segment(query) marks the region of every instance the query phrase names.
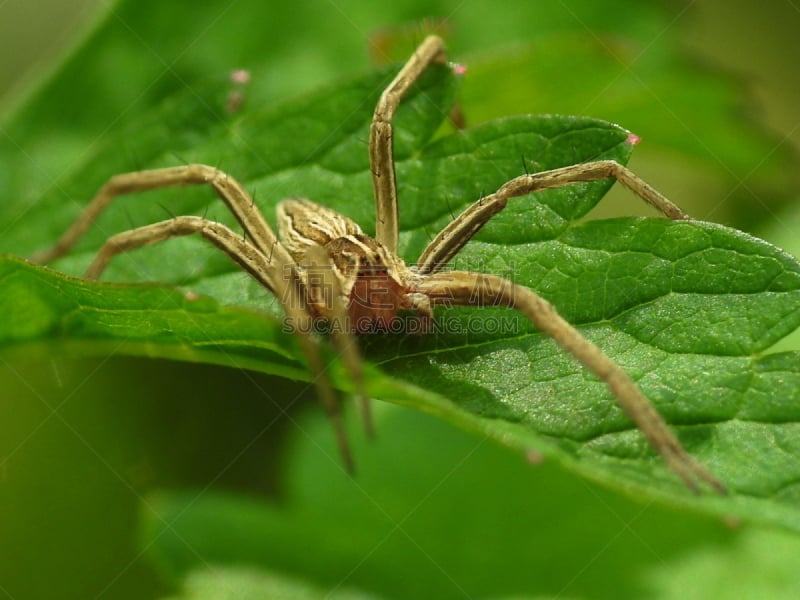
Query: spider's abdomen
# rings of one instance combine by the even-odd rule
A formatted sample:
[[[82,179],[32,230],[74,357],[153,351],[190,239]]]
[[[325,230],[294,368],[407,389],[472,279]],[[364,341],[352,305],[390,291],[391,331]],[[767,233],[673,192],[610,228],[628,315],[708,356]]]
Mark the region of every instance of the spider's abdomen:
[[[382,331],[390,331],[400,309],[405,308],[407,303],[405,299],[406,291],[385,269],[359,273],[354,282],[347,300],[351,329],[358,334]]]

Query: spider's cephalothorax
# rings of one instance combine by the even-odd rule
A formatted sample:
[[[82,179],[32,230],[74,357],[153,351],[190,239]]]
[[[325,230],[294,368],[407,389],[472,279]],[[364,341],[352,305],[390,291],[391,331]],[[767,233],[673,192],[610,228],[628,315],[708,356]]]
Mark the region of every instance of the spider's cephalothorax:
[[[231,259],[279,299],[307,359],[321,399],[333,421],[341,453],[351,469],[352,461],[341,421],[339,401],[324,370],[319,348],[304,325],[321,318],[338,326],[331,329],[332,338],[359,391],[365,422],[369,423],[360,356],[352,334],[390,328],[399,311],[410,309],[428,320],[434,305],[506,306],[520,311],[603,382],[650,443],[693,491],[701,480],[722,492],[723,485],[687,453],[656,410],[622,368],[561,317],[551,305],[531,290],[492,274],[444,270],[480,228],[505,207],[509,200],[546,189],[613,177],[671,220],[688,218],[684,212],[627,169],[611,159],[582,163],[516,177],[466,208],[430,242],[411,269],[397,256],[399,220],[392,142],[392,118],[402,98],[430,64],[446,62],[442,40],[433,36],[426,38],[382,94],[375,109],[369,137],[369,157],[376,211],[376,238],[369,237],[347,217],[305,200],[285,200],[278,208],[280,241],[241,185],[220,170],[200,164],[115,175],[108,181],[54,246],[31,257],[42,263],[66,254],[115,196],[169,186],[210,185],[227,205],[244,231],[244,236],[219,223],[195,216],[181,216],[114,235],[103,245],[85,276],[96,279],[115,254],[178,236],[198,233],[225,252]]]
[[[348,318],[344,328],[352,333],[361,334],[380,331],[391,331],[400,310],[419,310],[427,319],[431,316],[425,297],[413,291],[414,276],[403,260],[391,252],[381,243],[364,233],[358,225],[343,215],[307,200],[294,199],[281,202],[277,209],[280,237],[293,259],[303,267],[301,272],[311,296],[313,309],[319,319],[330,316],[333,288],[337,290],[341,302],[347,309]],[[308,252],[323,247],[330,257],[323,265],[309,265]],[[336,277],[332,282],[328,276]]]

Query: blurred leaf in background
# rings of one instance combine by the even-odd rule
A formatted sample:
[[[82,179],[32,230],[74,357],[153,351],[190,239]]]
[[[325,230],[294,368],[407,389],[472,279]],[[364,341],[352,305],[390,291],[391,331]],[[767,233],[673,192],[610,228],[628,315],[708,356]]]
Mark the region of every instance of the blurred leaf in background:
[[[548,462],[533,468],[504,449],[451,428],[438,420],[380,403],[376,420],[383,434],[378,445],[357,443],[358,454],[365,457],[356,481],[328,468],[334,444],[317,445],[328,423],[312,413],[302,422],[310,437],[296,438],[289,450],[284,504],[262,503],[225,494],[159,494],[149,497],[143,512],[146,542],[163,569],[178,580],[192,572],[181,598],[196,600],[232,589],[241,594],[266,592],[275,580],[300,587],[297,581],[317,587],[317,597],[338,593],[381,598],[674,598],[757,597],[757,593],[788,599],[798,588],[795,580],[797,535],[752,529],[737,531],[723,524],[649,504],[635,504],[594,485],[572,478]],[[432,454],[425,440],[438,439],[437,453]],[[209,570],[203,560],[217,566]]]
[[[279,460],[280,431],[270,425],[305,388],[241,371],[117,359],[21,362],[2,359],[3,425],[2,549],[0,589],[13,598],[53,598],[52,581],[60,581],[57,597],[156,597],[164,581],[174,585],[186,572],[200,570],[191,581],[256,593],[266,576],[256,569],[243,585],[240,574],[202,575],[211,561],[257,564],[308,596],[340,585],[358,598],[360,587],[379,597],[401,597],[427,581],[444,597],[463,595],[453,573],[480,596],[537,595],[611,596],[618,590],[671,598],[684,593],[667,574],[677,569],[701,589],[722,594],[719,573],[737,572],[737,593],[766,588],[772,598],[794,591],[786,574],[798,548],[795,537],[753,530],[730,534],[709,521],[679,511],[632,503],[572,479],[551,465],[535,475],[509,454],[492,447],[486,467],[464,473],[468,480],[445,503],[429,505],[432,520],[444,521],[440,530],[422,524],[402,550],[380,543],[425,498],[436,495],[441,477],[414,479],[410,472],[431,460],[404,445],[417,427],[441,440],[442,453],[459,457],[483,442],[437,424],[428,432],[425,418],[405,411],[386,419],[377,448],[359,448],[365,474],[338,493],[313,460],[293,457],[290,467]],[[378,6],[364,2],[311,2],[285,7],[242,0],[235,2],[101,2],[96,28],[52,78],[6,100],[0,147],[0,186],[15,202],[0,204],[1,251],[24,253],[36,248],[36,236],[25,235],[26,216],[46,197],[52,205],[80,203],[112,172],[166,160],[190,160],[195,146],[227,129],[230,117],[220,110],[230,89],[226,76],[237,67],[251,71],[243,117],[276,101],[368,70],[368,37],[431,15],[449,19],[451,55],[470,67],[460,99],[469,125],[518,112],[553,112],[593,116],[619,122],[644,138],[633,168],[699,217],[753,227],[764,221],[789,239],[782,206],[791,199],[793,164],[785,142],[796,133],[796,113],[773,136],[763,133],[743,109],[740,77],[697,64],[684,49],[682,33],[698,11],[707,20],[706,7],[634,2],[511,2],[500,13],[489,3],[401,2]],[[386,529],[360,518],[353,501],[319,505],[318,498],[357,493],[361,488],[382,506],[401,505]],[[312,449],[330,441],[324,425],[291,420],[295,446],[313,438]],[[203,492],[211,487],[279,497],[281,507]],[[796,31],[797,15],[790,12],[750,37],[778,39],[774,25]],[[481,557],[489,552],[508,567],[495,577],[480,577]],[[503,472],[506,494],[487,499],[477,491]],[[265,559],[260,544],[271,537],[289,556]],[[155,488],[199,488],[187,497],[146,495]],[[215,271],[226,261],[205,255],[189,267]],[[150,531],[140,546],[135,537],[137,504]],[[445,519],[447,507],[461,504],[463,495],[482,500]],[[527,579],[524,551],[548,577]],[[531,505],[508,505],[507,498],[528,498],[545,507],[537,518]],[[472,532],[469,526],[510,531],[500,539]],[[159,583],[145,554],[173,576]],[[411,581],[405,574],[422,564],[429,577]],[[594,516],[578,528],[569,519],[586,512]],[[239,175],[234,153],[221,166]],[[399,55],[406,56],[420,37],[412,35]],[[503,525],[492,516],[524,514]],[[155,205],[136,215],[163,217]],[[626,202],[613,214],[632,214],[631,201]],[[445,457],[437,468],[447,469],[458,458]],[[162,122],[172,106],[176,121]],[[638,558],[633,577],[627,557]],[[721,3],[726,18],[738,12]]]

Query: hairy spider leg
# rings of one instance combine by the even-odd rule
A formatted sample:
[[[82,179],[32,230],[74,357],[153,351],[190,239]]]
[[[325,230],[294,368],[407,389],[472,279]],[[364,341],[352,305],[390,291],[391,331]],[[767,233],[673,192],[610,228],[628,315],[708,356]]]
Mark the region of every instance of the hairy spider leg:
[[[421,276],[413,289],[428,296],[434,305],[439,301],[449,305],[504,306],[516,309],[526,315],[541,332],[549,336],[606,384],[619,403],[656,451],[660,453],[669,467],[678,474],[692,491],[699,491],[696,479],[706,482],[719,492],[725,493],[725,487],[698,462],[687,453],[661,416],[623,369],[559,315],[551,304],[529,289],[497,276],[481,273],[450,271]]]
[[[198,233],[218,247],[265,287],[278,297],[290,321],[297,324],[313,315],[301,309],[303,300],[308,294],[303,280],[291,256],[277,238],[243,187],[233,178],[216,168],[199,164],[114,175],[101,188],[72,225],[51,248],[39,252],[30,257],[33,262],[49,262],[67,253],[115,198],[122,195],[168,187],[191,185],[210,185],[230,210],[244,230],[244,238],[221,224],[197,217],[179,217],[112,236],[101,249],[87,272],[87,277],[98,278],[113,255],[174,237]],[[297,337],[307,360],[322,403],[333,422],[338,444],[347,468],[352,472],[354,463],[341,420],[339,402],[325,371],[319,348],[309,337],[299,333]],[[339,336],[334,341],[357,388],[362,406],[367,403],[360,356],[354,344]],[[369,421],[363,425],[368,433],[374,429]],[[368,418],[370,412],[361,412]]]
[[[375,239],[386,247],[391,253],[396,254],[398,250],[399,221],[396,177],[393,153],[393,132],[392,119],[403,97],[429,66],[434,63],[446,63],[446,57],[443,40],[437,36],[427,36],[382,94],[376,106],[370,129],[369,146],[369,154],[376,211],[376,232]]]
[[[517,177],[504,184],[494,193],[479,199],[469,206],[450,223],[429,243],[415,264],[416,271],[423,274],[436,272],[453,259],[464,246],[491,218],[505,208],[509,199],[526,195],[543,190],[562,187],[582,182],[590,182],[609,178],[613,178],[668,218],[675,220],[690,219],[685,212],[624,166],[611,159],[577,164]]]

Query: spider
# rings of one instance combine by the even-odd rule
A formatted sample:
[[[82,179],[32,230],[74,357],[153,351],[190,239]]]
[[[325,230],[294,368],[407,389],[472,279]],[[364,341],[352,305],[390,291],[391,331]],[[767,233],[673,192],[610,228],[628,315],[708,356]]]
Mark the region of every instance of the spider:
[[[319,347],[308,333],[310,325],[322,321],[333,324],[331,338],[357,388],[366,429],[371,432],[368,404],[363,385],[362,364],[354,335],[385,327],[403,310],[415,311],[423,324],[430,321],[436,305],[506,306],[518,310],[603,382],[652,446],[691,490],[698,491],[700,481],[723,493],[724,485],[687,453],[663,419],[624,370],[560,316],[552,305],[531,290],[495,275],[444,269],[467,243],[512,198],[576,183],[613,178],[670,219],[689,219],[682,210],[626,168],[613,160],[601,160],[518,176],[469,206],[433,238],[412,267],[398,257],[398,204],[392,138],[394,114],[403,97],[430,64],[447,62],[442,39],[431,35],[423,41],[382,94],[375,109],[369,136],[369,155],[376,211],[376,235],[369,238],[355,222],[337,212],[303,199],[288,199],[278,205],[279,236],[275,235],[247,192],[235,179],[213,167],[197,164],[121,174],[111,177],[54,246],[31,257],[36,262],[48,262],[68,252],[116,196],[171,186],[210,185],[234,215],[244,232],[244,237],[221,223],[196,216],[179,216],[114,235],[105,242],[86,272],[86,278],[98,278],[113,255],[174,237],[198,233],[227,254],[234,262],[278,298],[306,356],[323,406],[332,420],[339,448],[347,467],[352,470],[353,463],[341,419],[339,401],[329,379],[325,375]]]

